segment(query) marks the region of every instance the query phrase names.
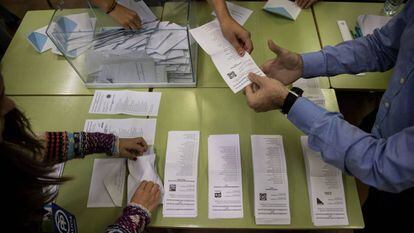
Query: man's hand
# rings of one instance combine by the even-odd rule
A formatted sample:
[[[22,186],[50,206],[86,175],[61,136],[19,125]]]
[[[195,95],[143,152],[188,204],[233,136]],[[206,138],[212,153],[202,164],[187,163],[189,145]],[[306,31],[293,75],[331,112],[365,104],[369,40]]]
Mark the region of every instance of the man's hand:
[[[300,8],[305,9],[309,8],[311,6],[316,2],[318,1],[316,0],[295,0],[295,2]]]
[[[252,73],[250,73],[249,78],[251,81],[253,83],[245,88],[245,92],[247,100],[248,105],[257,112],[263,112],[267,111],[281,108],[289,92],[287,88],[283,84],[277,80],[266,77],[262,77]],[[256,84],[255,88],[251,87]]]
[[[225,38],[231,43],[236,50],[240,56],[243,56],[246,50],[250,54],[253,50],[253,44],[250,37],[250,33],[246,30],[232,18],[230,17],[226,19],[222,19],[220,22],[221,29]]]
[[[114,10],[108,14],[113,18],[113,19],[123,27],[127,29],[137,30],[141,28],[141,20],[138,14],[135,12],[119,4],[117,4]]]
[[[159,187],[159,185],[152,182],[144,181],[143,180],[135,192],[131,200],[132,203],[140,204],[151,212],[154,211],[159,204],[160,202],[160,197],[161,193]]]
[[[139,138],[120,138],[119,141],[119,156],[127,158],[136,160],[136,156],[141,156],[148,149],[148,145],[142,137],[137,137]]]
[[[278,46],[271,40],[268,40],[268,46],[270,50],[274,52],[277,56],[276,58],[266,61],[261,67],[262,71],[269,77],[281,81],[283,84],[288,85],[292,83],[298,79],[302,76],[303,64],[302,58],[297,54],[285,49]]]

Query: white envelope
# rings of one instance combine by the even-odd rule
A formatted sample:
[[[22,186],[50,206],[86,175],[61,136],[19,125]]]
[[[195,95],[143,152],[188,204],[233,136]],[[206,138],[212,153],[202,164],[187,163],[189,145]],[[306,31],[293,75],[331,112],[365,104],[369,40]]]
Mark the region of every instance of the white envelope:
[[[296,20],[296,19],[301,11],[301,8],[294,3],[294,2],[287,0],[268,0],[263,9],[269,12],[277,14],[285,17],[292,20]]]

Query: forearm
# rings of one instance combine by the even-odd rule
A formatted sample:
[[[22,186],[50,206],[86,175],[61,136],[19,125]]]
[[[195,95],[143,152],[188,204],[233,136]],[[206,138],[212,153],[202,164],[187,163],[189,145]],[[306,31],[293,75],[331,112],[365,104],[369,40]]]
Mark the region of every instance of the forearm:
[[[412,156],[414,153],[414,149],[409,146],[414,143],[414,127],[409,128],[386,139],[375,137],[374,135],[366,133],[342,119],[342,114],[329,112],[304,98],[299,98],[289,112],[288,117],[296,126],[309,136],[309,145],[313,150],[321,152],[324,161],[337,167],[342,170],[351,174],[358,178],[365,183],[379,189],[391,192],[398,192],[414,186],[414,160]]]
[[[217,17],[220,22],[224,21],[225,20],[231,19],[231,17],[227,8],[226,1],[224,0],[208,0],[209,4],[213,7]]]
[[[116,224],[111,225],[106,229],[106,233],[113,233],[117,232],[128,233],[140,233],[144,231],[147,226],[150,222],[151,217],[150,212],[141,206],[133,203],[124,208],[122,216],[114,223]]]
[[[97,133],[75,132],[46,132],[44,136],[45,150],[43,160],[50,163],[57,163],[64,162],[69,160],[78,158],[82,158],[89,154],[100,153],[105,153],[109,155],[117,153],[118,149],[118,139],[115,135],[111,134]]]

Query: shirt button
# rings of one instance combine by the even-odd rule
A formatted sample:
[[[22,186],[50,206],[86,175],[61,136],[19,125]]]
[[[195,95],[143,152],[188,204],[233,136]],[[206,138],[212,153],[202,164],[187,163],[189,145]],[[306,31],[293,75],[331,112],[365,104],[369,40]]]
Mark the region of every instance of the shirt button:
[[[404,78],[400,78],[400,84],[402,84],[406,81],[405,80]]]
[[[384,104],[386,108],[389,108],[390,105],[389,102],[385,102],[385,104]]]

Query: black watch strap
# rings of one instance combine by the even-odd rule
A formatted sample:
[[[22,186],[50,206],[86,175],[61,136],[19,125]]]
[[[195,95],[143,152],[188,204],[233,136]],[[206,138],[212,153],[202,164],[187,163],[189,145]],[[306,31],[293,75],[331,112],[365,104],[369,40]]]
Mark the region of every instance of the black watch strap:
[[[303,90],[297,87],[293,87],[289,92],[282,106],[281,111],[284,114],[288,114],[291,108],[298,98],[302,96],[303,92]]]

